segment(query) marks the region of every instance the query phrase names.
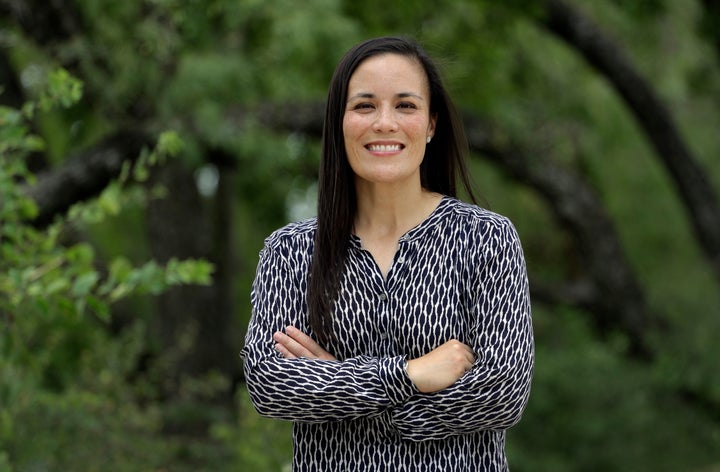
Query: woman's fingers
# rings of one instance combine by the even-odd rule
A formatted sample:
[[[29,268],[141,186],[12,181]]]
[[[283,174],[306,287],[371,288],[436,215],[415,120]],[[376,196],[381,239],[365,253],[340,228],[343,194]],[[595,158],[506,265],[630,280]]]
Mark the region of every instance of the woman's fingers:
[[[310,351],[285,333],[279,331],[274,333],[273,338],[276,343],[275,347],[285,358],[308,357],[313,357]]]
[[[281,331],[274,333],[273,338],[277,344],[275,347],[285,358],[291,358],[304,357],[313,359],[332,360],[337,359],[325,350],[310,337],[298,329],[292,326],[288,326],[283,334]]]
[[[410,360],[407,367],[407,374],[420,391],[428,393],[444,389],[455,383],[461,377],[472,368],[475,359],[475,355],[470,347],[456,340],[451,340],[435,349],[429,353],[416,359]]]
[[[310,337],[298,329],[292,326],[288,326],[285,333],[293,339],[311,353],[314,357],[329,360],[334,358]]]
[[[287,359],[292,359],[297,357],[289,351],[283,344],[279,343],[275,344],[275,349],[279,352],[280,352],[283,357]]]

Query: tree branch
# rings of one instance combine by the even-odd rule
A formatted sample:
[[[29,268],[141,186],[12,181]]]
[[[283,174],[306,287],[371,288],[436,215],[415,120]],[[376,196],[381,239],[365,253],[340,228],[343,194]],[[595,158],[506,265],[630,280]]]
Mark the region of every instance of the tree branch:
[[[625,255],[615,228],[593,188],[583,177],[559,165],[550,159],[537,156],[530,157],[519,148],[501,138],[501,133],[476,118],[466,116],[469,143],[472,150],[490,159],[511,176],[537,191],[548,203],[562,226],[570,232],[577,244],[577,249],[587,270],[584,280],[561,288],[549,289],[533,282],[540,290],[532,293],[541,299],[570,303],[585,309],[594,315],[595,323],[602,332],[617,329],[628,334],[631,344],[631,353],[637,357],[649,358],[651,353],[646,341],[646,335],[651,319],[642,289]]]
[[[720,279],[720,201],[706,174],[685,143],[669,112],[651,86],[640,74],[619,46],[583,13],[563,0],[544,0],[546,15],[540,18],[541,24],[576,50],[611,83],[625,102],[668,171],[689,214],[693,229],[719,281]]]
[[[36,184],[28,188],[27,194],[35,201],[39,209],[39,215],[33,222],[34,226],[43,227],[51,223],[55,215],[65,213],[74,203],[88,199],[100,193],[110,181],[119,175],[123,162],[136,160],[144,146],[151,146],[151,138],[142,132],[126,130],[112,135],[90,149],[71,157],[58,168],[39,174]]]

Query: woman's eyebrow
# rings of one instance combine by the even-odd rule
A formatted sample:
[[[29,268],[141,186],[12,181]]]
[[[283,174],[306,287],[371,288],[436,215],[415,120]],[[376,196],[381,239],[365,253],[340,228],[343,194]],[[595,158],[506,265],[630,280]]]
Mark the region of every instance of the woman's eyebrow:
[[[362,92],[352,96],[348,98],[347,102],[357,99],[371,99],[376,97],[375,94],[367,92]],[[410,98],[410,97],[419,99],[424,100],[422,96],[412,92],[402,92],[395,94],[396,98]]]
[[[418,99],[423,100],[425,99],[421,96],[415,93],[411,92],[404,92],[396,95],[399,98],[416,98]]]
[[[363,92],[356,94],[348,98],[348,101],[359,98],[364,98],[368,99],[371,98],[375,98],[375,95],[371,93],[367,92]]]

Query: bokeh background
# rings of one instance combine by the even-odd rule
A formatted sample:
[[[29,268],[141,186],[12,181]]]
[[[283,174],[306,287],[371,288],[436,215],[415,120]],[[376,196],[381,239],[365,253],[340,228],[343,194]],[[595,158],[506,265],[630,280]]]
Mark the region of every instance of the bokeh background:
[[[258,417],[247,399],[238,355],[250,314],[249,291],[263,239],[281,224],[313,215],[324,97],[335,64],[350,46],[371,36],[399,34],[417,37],[437,59],[467,126],[474,180],[488,207],[513,219],[523,242],[531,281],[537,352],[532,395],[522,422],[508,432],[508,455],[513,471],[720,471],[720,3],[716,0],[435,0],[363,0],[0,0],[0,471],[289,471],[291,425]]]

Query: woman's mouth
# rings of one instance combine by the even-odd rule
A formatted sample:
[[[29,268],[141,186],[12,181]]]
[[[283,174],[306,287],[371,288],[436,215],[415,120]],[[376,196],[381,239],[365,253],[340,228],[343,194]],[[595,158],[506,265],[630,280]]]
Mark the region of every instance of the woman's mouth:
[[[369,144],[365,146],[369,151],[374,152],[381,152],[379,153],[388,152],[397,152],[401,151],[404,147],[402,144]]]

